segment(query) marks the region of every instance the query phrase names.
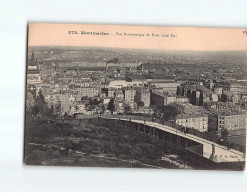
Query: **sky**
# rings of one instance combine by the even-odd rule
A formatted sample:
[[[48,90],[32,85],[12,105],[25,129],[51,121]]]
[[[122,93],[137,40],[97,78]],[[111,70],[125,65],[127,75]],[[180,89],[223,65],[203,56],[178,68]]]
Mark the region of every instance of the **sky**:
[[[30,23],[28,29],[29,29],[28,36],[28,46],[80,46],[103,47],[131,48],[140,49],[174,50],[178,50],[217,51],[247,50],[247,29],[231,28],[208,28],[186,27],[175,27],[153,26],[141,26],[119,25],[107,25],[85,24],[64,24],[42,23]],[[89,32],[108,33],[108,35],[101,35],[81,34],[82,31]],[[131,36],[125,34],[138,34],[138,33],[144,36]],[[69,31],[77,31],[78,34],[69,34]]]

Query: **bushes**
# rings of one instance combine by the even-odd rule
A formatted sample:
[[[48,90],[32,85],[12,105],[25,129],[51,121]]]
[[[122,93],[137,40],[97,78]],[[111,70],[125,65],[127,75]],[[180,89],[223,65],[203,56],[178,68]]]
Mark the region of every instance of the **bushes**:
[[[135,160],[150,164],[157,165],[162,162],[160,160],[163,155],[171,152],[169,147],[166,147],[165,143],[149,135],[143,133],[139,133],[131,128],[120,126],[107,128],[94,125],[75,126],[54,124],[53,126],[45,126],[41,121],[34,121],[26,126],[26,147],[29,142],[40,143],[46,145],[52,145],[57,146],[57,151],[59,147],[63,147],[68,150],[79,151],[88,155],[82,158],[91,158],[91,154],[99,155],[104,154],[115,157],[118,159]],[[35,162],[40,162],[46,159],[54,159],[58,160],[65,157],[54,155],[53,152],[49,152],[49,155],[35,156],[33,157]],[[28,153],[37,151],[48,152],[48,148],[39,148],[35,147],[29,149]],[[85,162],[77,159],[75,162],[75,156],[70,156],[69,160],[73,160],[74,164],[79,164]],[[100,160],[96,166],[104,166],[104,160]],[[120,166],[118,160],[112,164],[115,166]],[[91,164],[88,165],[93,167],[95,163]],[[135,166],[141,166],[140,164]]]

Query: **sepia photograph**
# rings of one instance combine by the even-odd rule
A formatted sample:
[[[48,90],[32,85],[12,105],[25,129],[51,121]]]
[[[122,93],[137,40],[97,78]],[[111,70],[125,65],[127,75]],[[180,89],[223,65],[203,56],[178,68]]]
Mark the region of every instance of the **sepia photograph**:
[[[24,163],[28,165],[43,166],[102,167],[168,169],[244,171],[245,167],[246,141],[247,73],[247,30],[237,28],[211,28],[148,26],[77,24],[34,23],[29,23],[27,39],[25,106]]]

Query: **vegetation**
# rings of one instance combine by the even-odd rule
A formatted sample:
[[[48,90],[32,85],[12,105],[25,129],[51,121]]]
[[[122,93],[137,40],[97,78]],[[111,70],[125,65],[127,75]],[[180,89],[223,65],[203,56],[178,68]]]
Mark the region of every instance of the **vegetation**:
[[[177,108],[171,105],[165,105],[167,106],[163,106],[161,109],[162,117],[163,120],[167,121],[172,120],[174,120],[177,115],[181,113],[178,109],[175,109]]]
[[[87,111],[91,111],[92,112],[96,109],[97,109],[100,103],[101,102],[97,99],[93,98],[89,98],[87,104],[86,102],[85,106],[87,110]]]
[[[114,103],[114,99],[112,98],[109,103],[108,106],[108,108],[107,109],[111,111],[111,113],[112,115],[115,110],[116,109]]]
[[[125,104],[123,105],[124,107],[124,114],[129,114],[131,112],[131,108],[129,104]]]
[[[144,106],[144,102],[143,101],[139,101],[138,103],[137,101],[137,107],[140,108]]]
[[[223,93],[220,99],[220,101],[225,102],[227,101],[227,95],[224,93]]]
[[[45,99],[42,93],[42,90],[40,89],[37,97],[34,96],[29,92],[28,91],[26,103],[27,107],[26,111],[30,113],[34,116],[40,115],[45,117],[46,116],[50,116],[52,113],[54,109],[54,107],[53,106],[50,110],[48,107],[45,101]]]
[[[176,166],[168,162],[161,160],[161,157],[167,154],[174,154],[175,152],[171,148],[167,147],[165,143],[153,137],[133,130],[129,127],[116,126],[104,127],[100,126],[97,118],[94,122],[85,124],[82,126],[71,125],[65,124],[61,125],[54,122],[50,122],[34,120],[27,123],[25,141],[25,160],[26,164],[62,165],[87,166],[94,166],[143,167],[147,164],[153,166],[159,166],[169,168],[177,168]],[[60,152],[62,147],[64,149],[65,153]]]

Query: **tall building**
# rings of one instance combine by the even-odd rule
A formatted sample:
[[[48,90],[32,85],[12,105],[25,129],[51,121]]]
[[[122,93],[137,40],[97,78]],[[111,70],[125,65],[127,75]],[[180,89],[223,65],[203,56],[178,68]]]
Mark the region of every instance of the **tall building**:
[[[136,90],[132,88],[125,88],[124,91],[124,99],[126,102],[126,103],[130,104],[131,107],[134,107],[135,96],[136,94]]]
[[[159,106],[164,106],[176,101],[176,95],[171,95],[167,93],[163,93],[153,92],[151,94],[151,104],[153,104]]]

